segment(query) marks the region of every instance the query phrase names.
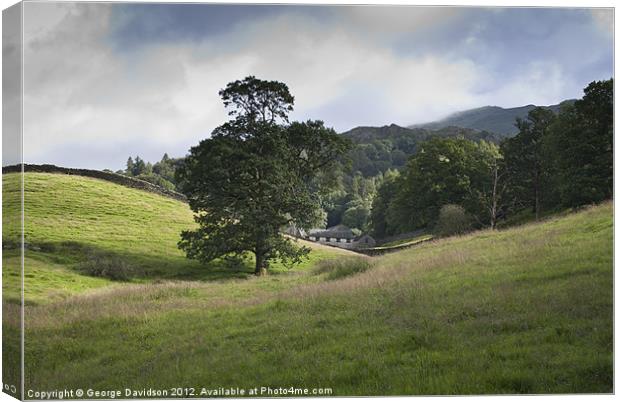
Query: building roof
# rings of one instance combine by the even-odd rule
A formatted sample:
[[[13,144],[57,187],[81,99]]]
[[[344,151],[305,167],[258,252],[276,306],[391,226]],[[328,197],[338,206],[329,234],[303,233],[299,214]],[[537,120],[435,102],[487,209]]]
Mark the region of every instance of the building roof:
[[[340,224],[326,229],[314,229],[309,231],[309,236],[321,237],[340,238],[349,239],[353,239],[356,237],[352,230],[348,227],[344,225]]]

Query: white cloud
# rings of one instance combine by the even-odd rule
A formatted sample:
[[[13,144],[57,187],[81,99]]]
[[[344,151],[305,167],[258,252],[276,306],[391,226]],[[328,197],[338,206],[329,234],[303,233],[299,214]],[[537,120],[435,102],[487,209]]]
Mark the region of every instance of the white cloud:
[[[596,8],[590,10],[593,19],[598,29],[602,32],[610,37],[613,37],[614,31],[614,12],[613,8]]]
[[[418,31],[423,31],[428,28],[434,28],[440,25],[449,24],[456,18],[463,14],[463,10],[456,7],[418,6],[408,6],[404,5],[396,6],[372,5],[366,5],[357,7],[346,7],[346,19],[353,25],[361,27],[374,33],[411,33],[413,28]]]
[[[27,30],[25,107],[27,115],[25,131],[27,138],[26,158],[31,161],[70,164],[107,163],[107,167],[120,167],[129,154],[142,153],[141,144],[148,143],[154,155],[142,155],[151,160],[166,152],[183,153],[227,118],[217,93],[228,82],[252,74],[265,79],[276,79],[287,83],[296,98],[296,118],[322,118],[332,125],[328,118],[307,113],[333,103],[337,107],[347,107],[337,102],[347,92],[362,87],[378,95],[376,108],[382,115],[373,114],[367,124],[381,124],[391,119],[406,122],[417,116],[436,113],[447,105],[452,108],[471,101],[467,93],[475,71],[471,62],[449,63],[433,57],[403,60],[378,44],[364,40],[338,27],[328,27],[294,14],[267,21],[258,21],[209,42],[153,45],[131,54],[116,54],[106,42],[110,16],[109,6],[81,4],[49,7],[36,3],[39,17],[27,20],[32,24]],[[352,116],[337,129],[347,129],[370,116]],[[64,143],[72,154],[67,156],[58,145]],[[222,44],[237,51],[221,51]],[[101,155],[103,148],[115,155]],[[51,19],[39,18],[47,14],[53,15]],[[74,155],[76,147],[84,151]],[[88,157],[92,152],[97,158]]]
[[[556,102],[565,92],[565,74],[559,65],[543,61],[533,61],[517,76],[494,81],[493,86],[480,90],[492,75],[485,66],[463,57],[430,53],[415,57],[396,53],[386,44],[384,35],[373,35],[376,21],[383,21],[384,32],[418,32],[411,35],[412,40],[426,40],[422,32],[438,21],[448,21],[455,16],[453,8],[419,9],[415,12],[380,14],[387,8],[359,7],[345,15],[347,24],[330,24],[291,12],[274,17],[234,26],[229,32],[198,41],[155,43],[129,51],[119,51],[112,46],[109,36],[111,17],[110,4],[27,3],[25,97],[26,161],[98,168],[120,168],[129,154],[139,154],[148,160],[155,160],[165,152],[175,156],[181,155],[228,118],[217,93],[228,82],[253,74],[260,78],[286,82],[296,98],[295,119],[320,119],[342,131],[358,125],[408,124],[432,120],[458,110],[490,104],[506,106]]]
[[[548,105],[558,102],[564,95],[570,82],[566,77],[561,66],[556,63],[541,61],[532,61],[525,66],[513,79],[507,79],[503,83],[499,83],[493,90],[481,95],[479,99],[480,104],[485,104],[498,105],[506,107],[513,107],[522,106],[527,104]],[[578,85],[572,91],[577,91],[580,89]]]

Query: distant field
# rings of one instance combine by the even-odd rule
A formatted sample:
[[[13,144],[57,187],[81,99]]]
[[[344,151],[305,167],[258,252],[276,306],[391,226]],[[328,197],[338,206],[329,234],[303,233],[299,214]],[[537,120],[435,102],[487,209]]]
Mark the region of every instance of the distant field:
[[[258,278],[241,272],[227,272],[219,262],[208,270],[188,260],[175,248],[178,231],[192,225],[191,214],[182,203],[91,179],[37,175],[30,177],[27,238],[33,245],[50,242],[57,245],[27,254],[33,276],[26,281],[39,289],[29,291],[33,303],[26,307],[26,389],[100,388],[104,389],[190,387],[330,387],[335,395],[367,395],[613,392],[613,282],[612,203],[608,203],[558,218],[501,231],[483,231],[464,236],[438,240],[381,257],[366,258],[325,248],[315,250],[311,261],[291,271],[277,266],[273,275]],[[127,283],[86,276],[76,270],[87,249],[65,241],[78,242],[96,250],[121,256],[144,273]]]

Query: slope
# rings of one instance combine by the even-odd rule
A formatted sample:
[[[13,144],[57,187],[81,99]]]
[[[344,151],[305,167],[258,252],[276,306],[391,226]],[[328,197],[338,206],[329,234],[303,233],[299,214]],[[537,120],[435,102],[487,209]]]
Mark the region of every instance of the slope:
[[[295,275],[220,282],[139,284],[123,289],[108,289],[49,304],[27,307],[26,389],[101,389],[186,388],[185,395],[199,396],[202,388],[235,387],[307,388],[328,387],[334,395],[364,395],[613,392],[613,313],[612,204],[608,203],[547,221],[501,231],[485,231],[423,244],[416,248],[370,260],[344,260],[322,263],[319,268],[299,271]]]
[[[438,121],[428,123],[409,126],[411,128],[424,128],[434,130],[439,130],[448,127],[453,126],[478,130],[509,136],[516,134],[518,131],[515,125],[516,118],[525,119],[530,111],[538,106],[534,105],[526,105],[526,106],[511,108],[504,108],[496,106],[487,106],[458,112]],[[541,106],[558,113],[562,104],[575,102],[572,100],[566,100],[559,104],[546,106]]]
[[[245,278],[250,272],[250,263],[231,268],[227,262],[219,260],[207,267],[187,259],[177,247],[180,232],[194,226],[192,213],[185,203],[153,193],[126,187],[106,181],[87,177],[45,173],[25,173],[25,240],[27,244],[25,256],[25,287],[27,304],[59,299],[95,288],[121,285],[125,282],[142,283],[165,280],[210,280],[234,277]],[[19,254],[17,249],[20,226],[20,220],[8,220],[3,224],[4,265],[12,268],[4,272],[4,296],[13,299],[20,298],[14,281],[18,280]],[[19,214],[19,174],[3,174],[3,206],[6,216]],[[323,248],[313,251],[310,260],[299,268],[310,267],[315,261],[326,256],[347,253],[336,249]],[[275,264],[275,271],[287,271],[284,267]]]

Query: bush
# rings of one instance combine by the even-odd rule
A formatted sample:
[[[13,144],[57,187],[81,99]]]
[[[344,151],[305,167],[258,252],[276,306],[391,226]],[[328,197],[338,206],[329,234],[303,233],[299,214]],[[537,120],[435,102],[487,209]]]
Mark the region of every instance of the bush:
[[[117,281],[128,281],[134,272],[133,268],[124,260],[115,256],[102,253],[92,253],[87,256],[87,260],[79,265],[79,270],[88,275],[105,278]]]
[[[158,175],[153,173],[144,173],[134,177],[136,178],[145,181],[163,188],[170,191],[175,191],[175,186],[173,183]]]
[[[370,261],[365,258],[344,258],[340,259],[332,259],[320,261],[314,271],[315,275],[327,273],[327,279],[332,280],[341,278],[366,271],[371,267]]]
[[[434,231],[435,236],[442,237],[466,233],[472,229],[472,219],[461,206],[453,204],[448,204],[441,207],[438,220],[435,226]]]

